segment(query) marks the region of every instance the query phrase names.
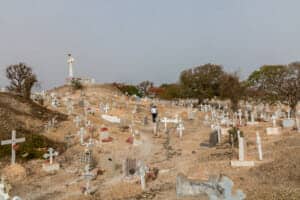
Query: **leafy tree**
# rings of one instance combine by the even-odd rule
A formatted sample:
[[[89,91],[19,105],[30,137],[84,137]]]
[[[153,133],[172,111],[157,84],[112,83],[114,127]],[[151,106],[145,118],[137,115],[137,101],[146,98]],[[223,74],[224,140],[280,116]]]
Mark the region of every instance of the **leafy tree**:
[[[163,90],[162,91],[159,96],[161,99],[165,99],[169,100],[176,99],[181,97],[181,88],[179,84],[173,83],[175,84],[163,84],[159,87]]]
[[[71,82],[71,86],[73,90],[79,90],[83,89],[83,86],[79,78],[72,78]]]
[[[142,97],[142,94],[141,94],[139,89],[137,89],[139,88],[133,85],[129,85],[120,83],[113,83],[113,86],[120,90],[123,94],[129,95],[132,96],[130,95],[135,95],[141,97]]]
[[[288,65],[267,65],[263,66],[258,70],[254,71],[249,77],[247,83],[250,88],[254,90],[259,91],[257,92],[264,95],[261,96],[264,101],[273,102],[280,101],[290,106],[292,110],[292,113],[295,113],[296,108],[297,104],[300,99],[300,63],[292,63]]]
[[[240,98],[241,100],[244,95],[244,92],[246,87],[241,83],[237,74],[238,73],[231,73],[233,74],[227,73],[226,73],[222,76],[221,80],[222,84],[220,86],[220,94],[221,98],[228,99],[230,99],[231,103],[231,107],[233,111],[236,111],[238,109],[238,105]]]
[[[143,96],[148,96],[149,94],[150,87],[151,88],[152,88],[154,84],[153,83],[153,82],[148,81],[144,81],[140,83],[137,87],[139,88],[140,92]]]
[[[192,69],[189,69],[182,72],[180,76],[180,84],[182,88],[182,93],[184,97],[192,98],[196,98],[201,102],[205,99],[210,99],[214,97],[215,96],[219,96],[220,94],[221,77],[223,76],[224,72],[222,66],[213,64],[204,64],[206,65],[199,66]]]
[[[30,99],[31,91],[32,87],[37,83],[37,79],[35,74],[33,74],[32,69],[32,68],[23,63],[18,63],[20,64],[11,65],[6,68],[6,76],[10,81],[10,85],[6,88],[10,91],[18,94],[22,96],[26,99]]]

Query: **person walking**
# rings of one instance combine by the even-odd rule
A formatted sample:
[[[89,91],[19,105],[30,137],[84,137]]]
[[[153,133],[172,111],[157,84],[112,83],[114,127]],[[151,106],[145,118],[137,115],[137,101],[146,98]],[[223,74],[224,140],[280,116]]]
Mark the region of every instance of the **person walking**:
[[[157,107],[154,105],[151,106],[152,121],[154,123],[156,123],[156,119],[158,115]]]

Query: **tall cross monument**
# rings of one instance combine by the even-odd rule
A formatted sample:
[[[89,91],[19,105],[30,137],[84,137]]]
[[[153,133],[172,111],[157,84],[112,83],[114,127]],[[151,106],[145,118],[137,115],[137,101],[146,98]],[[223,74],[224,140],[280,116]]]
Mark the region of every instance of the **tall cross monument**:
[[[74,59],[71,54],[68,54],[68,58],[67,61],[69,69],[69,78],[73,78],[73,67]]]

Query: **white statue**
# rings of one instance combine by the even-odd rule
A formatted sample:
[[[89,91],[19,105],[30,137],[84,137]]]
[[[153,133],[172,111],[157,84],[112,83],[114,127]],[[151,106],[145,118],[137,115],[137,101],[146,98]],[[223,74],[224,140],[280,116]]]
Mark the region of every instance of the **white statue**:
[[[72,54],[68,54],[68,58],[67,62],[69,67],[69,78],[73,78],[73,68],[74,58],[70,55]]]

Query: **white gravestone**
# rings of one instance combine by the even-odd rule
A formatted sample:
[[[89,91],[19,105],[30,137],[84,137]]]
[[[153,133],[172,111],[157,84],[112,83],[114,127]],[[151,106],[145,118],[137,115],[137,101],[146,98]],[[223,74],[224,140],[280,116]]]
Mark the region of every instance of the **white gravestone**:
[[[285,119],[283,119],[282,124],[283,127],[286,128],[293,128],[295,125],[295,120],[291,118],[291,108],[288,108],[287,113],[287,118]]]
[[[256,141],[258,152],[259,160],[262,161],[263,159],[262,147],[261,138],[258,131],[257,133],[256,131]]]
[[[248,120],[247,125],[257,125],[258,123],[259,122],[255,121],[255,117],[254,112],[251,112],[250,116],[251,120],[250,123]]]
[[[79,127],[81,122],[81,118],[78,116],[76,116],[74,120],[74,124],[75,122],[77,129]]]
[[[298,118],[296,118],[296,124],[298,133],[300,133],[300,119]]]
[[[238,135],[238,142],[239,146],[238,144],[239,149],[238,154],[238,160],[232,160],[231,162],[231,166],[234,167],[250,167],[254,166],[254,162],[252,161],[245,161],[245,143],[244,138],[239,136],[239,133]]]
[[[52,148],[49,148],[48,151],[48,153],[43,155],[43,156],[45,159],[49,159],[49,164],[47,163],[48,164],[43,164],[43,170],[47,172],[50,172],[59,170],[60,167],[58,163],[53,163],[53,160],[56,155],[57,157],[59,153]]]
[[[9,200],[10,198],[10,197],[7,191],[6,190],[5,183],[3,178],[1,178],[0,187],[0,200]]]
[[[86,184],[84,190],[84,195],[87,195],[91,194],[91,189],[90,182],[94,177],[94,175],[88,170],[90,169],[88,164],[87,166],[86,164],[85,168],[84,172],[85,171],[83,175],[85,180],[86,180]]]
[[[11,144],[11,164],[15,164],[16,154],[15,148],[17,147],[17,143],[20,143],[25,142],[25,138],[16,138],[16,131],[14,130],[13,129],[11,138],[12,139],[8,140],[1,141],[1,145],[4,145]]]
[[[145,176],[147,171],[148,171],[147,167],[143,164],[140,164],[139,168],[139,172],[141,183],[141,187],[143,191],[146,190],[146,183]]]
[[[281,134],[281,128],[279,127],[277,127],[276,120],[276,116],[274,115],[273,114],[271,118],[272,120],[272,127],[270,127],[266,128],[266,131],[267,135],[277,135]]]
[[[238,111],[239,125],[242,125],[242,110],[240,108]]]
[[[179,123],[177,127],[177,131],[180,139],[182,139],[183,133],[183,132],[185,129],[184,125],[182,124],[184,123]]]
[[[79,137],[80,135],[80,144],[83,145],[84,145],[84,136],[86,133],[85,129],[84,129],[82,126],[78,132]]]
[[[121,119],[115,116],[105,115],[101,115],[102,119],[103,119],[112,123],[121,123]]]

